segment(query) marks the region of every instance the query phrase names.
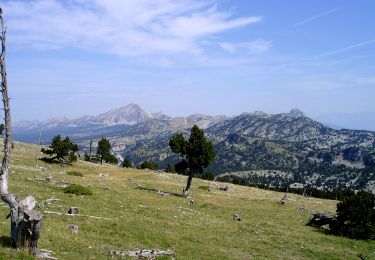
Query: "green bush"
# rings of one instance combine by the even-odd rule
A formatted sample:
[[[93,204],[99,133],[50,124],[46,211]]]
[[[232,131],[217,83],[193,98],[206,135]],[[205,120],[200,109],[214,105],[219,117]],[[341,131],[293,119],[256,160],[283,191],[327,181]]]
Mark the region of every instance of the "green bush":
[[[350,194],[344,197],[342,202],[337,204],[337,221],[330,225],[330,229],[333,234],[345,236],[355,239],[375,239],[375,215],[374,202],[375,200],[374,195],[368,192],[361,191],[356,194]]]
[[[170,173],[175,173],[175,169],[173,165],[169,164],[168,164],[166,169],[165,172]]]
[[[76,176],[80,177],[84,177],[84,176],[81,172],[71,171],[66,173],[68,174],[66,175]]]
[[[129,168],[133,167],[133,164],[129,158],[124,158],[124,161],[122,163],[122,167]]]
[[[208,191],[208,188],[210,188],[206,185],[201,185],[203,186],[200,186],[197,188]]]
[[[140,166],[140,169],[147,169],[154,170],[158,169],[158,164],[155,162],[144,161]]]
[[[64,193],[68,193],[78,195],[91,195],[93,194],[91,190],[81,185],[74,184],[64,188]]]

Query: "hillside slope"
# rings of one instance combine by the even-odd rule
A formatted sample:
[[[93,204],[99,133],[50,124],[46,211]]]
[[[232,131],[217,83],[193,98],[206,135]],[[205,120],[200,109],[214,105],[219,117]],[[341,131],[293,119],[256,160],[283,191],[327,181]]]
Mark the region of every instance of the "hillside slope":
[[[106,259],[108,250],[113,249],[132,249],[142,247],[156,249],[175,249],[177,259],[358,259],[359,254],[366,259],[374,258],[375,242],[357,241],[339,237],[330,236],[304,225],[310,216],[306,211],[301,212],[297,211],[298,206],[313,210],[335,212],[336,201],[307,198],[290,194],[288,202],[283,206],[278,203],[283,194],[254,188],[231,185],[228,192],[219,191],[215,183],[211,192],[207,191],[208,182],[194,178],[191,195],[195,205],[188,205],[187,200],[179,196],[186,180],[184,176],[125,169],[112,166],[103,166],[79,161],[72,166],[63,168],[55,163],[51,165],[40,162],[41,168],[35,169],[36,146],[16,142],[10,172],[10,190],[23,196],[30,194],[36,197],[39,202],[55,196],[59,200],[39,209],[66,213],[71,206],[79,207],[82,215],[104,216],[110,220],[44,214],[44,222],[39,247],[54,251],[59,259]],[[0,230],[1,234],[0,259],[25,259],[25,254],[7,247],[6,238],[9,233],[9,222],[4,218],[8,213],[7,207],[2,203]],[[54,182],[62,180],[91,187],[94,194],[90,196],[67,195]],[[79,234],[73,234],[68,226],[73,223],[79,226]],[[53,182],[37,181],[34,176],[46,178],[49,174],[52,178]],[[241,222],[232,221],[232,214],[239,214],[242,218]],[[81,172],[85,177],[73,176],[66,174],[72,171]],[[168,197],[153,191],[169,192]],[[100,173],[107,173],[108,177],[100,177]]]

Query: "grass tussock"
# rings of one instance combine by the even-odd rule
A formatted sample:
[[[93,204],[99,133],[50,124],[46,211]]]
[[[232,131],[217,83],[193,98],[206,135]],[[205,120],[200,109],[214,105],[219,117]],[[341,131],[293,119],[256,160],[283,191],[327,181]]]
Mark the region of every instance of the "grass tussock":
[[[90,189],[83,186],[82,185],[78,185],[74,184],[64,188],[64,193],[68,193],[78,195],[92,195],[93,193]]]
[[[80,172],[74,171],[71,171],[67,172],[67,175],[80,177],[84,177],[84,174]]]

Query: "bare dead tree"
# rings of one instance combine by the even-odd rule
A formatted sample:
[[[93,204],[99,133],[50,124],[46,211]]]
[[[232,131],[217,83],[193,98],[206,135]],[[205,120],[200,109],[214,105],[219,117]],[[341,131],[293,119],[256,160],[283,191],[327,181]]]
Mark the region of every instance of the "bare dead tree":
[[[90,144],[89,157],[89,162],[91,162],[92,148],[93,140],[91,137]]]
[[[33,210],[36,204],[35,198],[28,196],[22,200],[15,194],[9,194],[8,189],[8,178],[12,144],[11,120],[10,107],[8,92],[7,76],[5,59],[6,57],[6,28],[4,24],[3,13],[2,9],[0,7],[0,16],[1,34],[0,38],[1,42],[0,68],[1,76],[1,89],[4,113],[5,123],[4,128],[5,132],[4,137],[4,151],[2,163],[0,171],[0,191],[1,199],[8,204],[10,208],[10,212],[7,218],[10,217],[11,225],[11,237],[14,247],[19,248],[28,248],[30,253],[37,256],[42,254],[40,250],[37,249],[41,228],[43,215],[39,212]],[[53,259],[52,255],[50,259]]]
[[[36,146],[36,166],[34,167],[38,168],[39,158],[40,148],[41,142],[41,138],[42,130],[40,129],[38,142],[38,146]]]

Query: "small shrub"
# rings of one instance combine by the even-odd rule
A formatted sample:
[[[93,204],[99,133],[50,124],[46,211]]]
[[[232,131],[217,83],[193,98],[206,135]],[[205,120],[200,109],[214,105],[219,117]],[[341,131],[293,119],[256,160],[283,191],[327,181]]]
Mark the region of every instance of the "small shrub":
[[[84,177],[84,176],[81,172],[71,171],[66,173],[68,174],[66,175],[76,176],[80,177]]]
[[[200,186],[197,188],[208,191],[208,188],[210,188],[206,185],[202,185],[204,186]]]
[[[175,173],[175,169],[173,165],[172,164],[168,164],[167,168],[166,168],[165,172],[170,173]]]
[[[156,170],[158,169],[158,164],[155,162],[144,161],[140,166],[139,168],[141,169],[145,169]]]
[[[68,193],[78,195],[91,195],[93,194],[91,190],[81,185],[76,185],[76,184],[69,186],[65,188],[64,189],[64,193]]]
[[[122,163],[122,167],[127,168],[132,168],[133,166],[133,164],[129,158],[124,158],[124,161]]]

